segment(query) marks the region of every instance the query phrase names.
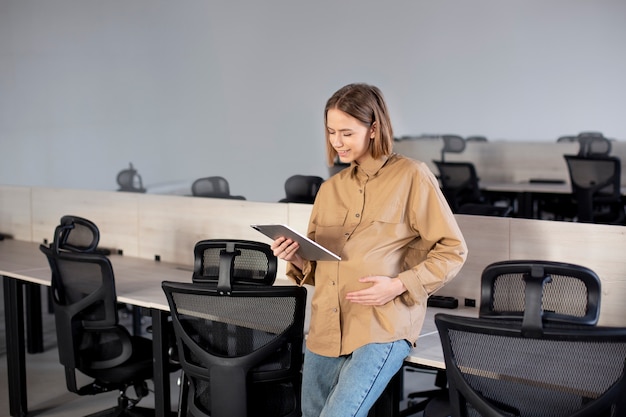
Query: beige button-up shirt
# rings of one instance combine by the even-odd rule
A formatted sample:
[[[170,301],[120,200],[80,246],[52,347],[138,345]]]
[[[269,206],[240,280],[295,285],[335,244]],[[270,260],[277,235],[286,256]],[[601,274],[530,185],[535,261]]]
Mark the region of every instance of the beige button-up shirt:
[[[441,192],[436,178],[425,164],[396,154],[378,160],[368,159],[360,165],[354,163],[323,183],[313,206],[309,226],[308,237],[341,256],[341,261],[306,261],[303,271],[289,263],[286,274],[297,282],[315,285],[307,347],[317,354],[334,357],[349,354],[364,344],[389,342],[404,339],[413,344],[417,340],[424,320],[428,295],[439,288],[458,273],[467,256],[467,247],[453,214]],[[408,291],[382,306],[361,305],[345,300],[346,293],[369,287],[372,283],[360,283],[358,278],[376,275],[399,277]]]

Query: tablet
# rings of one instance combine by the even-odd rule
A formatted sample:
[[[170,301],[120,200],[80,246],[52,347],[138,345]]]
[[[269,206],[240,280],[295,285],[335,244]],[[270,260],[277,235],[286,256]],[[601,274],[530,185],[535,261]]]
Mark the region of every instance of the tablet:
[[[332,252],[286,225],[280,224],[269,224],[267,225],[250,225],[255,229],[274,240],[280,237],[288,238],[299,243],[298,253],[304,258],[308,260],[323,261],[337,261],[342,259],[340,257]]]

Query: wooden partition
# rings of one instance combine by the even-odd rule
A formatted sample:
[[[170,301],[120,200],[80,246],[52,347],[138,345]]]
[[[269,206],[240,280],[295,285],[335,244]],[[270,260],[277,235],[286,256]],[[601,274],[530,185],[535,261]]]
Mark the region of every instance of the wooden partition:
[[[233,238],[255,240],[269,243],[270,239],[249,227],[254,223],[286,223],[305,234],[312,205],[285,203],[263,203],[251,201],[97,191],[0,186],[0,232],[21,240],[39,242],[51,239],[55,228],[64,214],[73,214],[91,219],[99,226],[101,233],[101,246],[123,251],[123,255],[172,262],[191,269],[193,263],[193,246],[199,240],[211,238]],[[462,305],[466,299],[480,301],[480,277],[483,270],[489,263],[511,259],[549,260],[574,263],[591,268],[601,277],[603,288],[600,324],[626,326],[626,255],[626,227],[549,221],[463,215],[455,215],[469,247],[468,260],[457,277],[439,290],[438,294],[457,297]],[[284,279],[285,262],[279,261],[279,279]]]
[[[466,149],[461,153],[445,153],[446,161],[469,161],[474,163],[481,181],[494,182],[525,182],[531,179],[558,179],[569,183],[569,176],[563,154],[577,154],[579,149],[578,143],[564,142],[539,142],[492,141],[488,142],[467,142]],[[434,173],[438,172],[431,160],[441,160],[442,139],[418,138],[394,142],[394,151],[401,154],[426,162]],[[626,142],[612,141],[612,148],[611,155],[621,158],[623,165],[626,161]],[[622,184],[626,184],[626,169],[622,169]]]

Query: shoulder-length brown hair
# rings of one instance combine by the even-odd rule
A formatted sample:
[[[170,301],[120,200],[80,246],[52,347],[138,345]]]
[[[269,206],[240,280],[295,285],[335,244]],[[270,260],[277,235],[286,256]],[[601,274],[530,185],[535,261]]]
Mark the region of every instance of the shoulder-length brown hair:
[[[392,152],[393,140],[393,133],[388,110],[383,95],[377,87],[362,83],[355,83],[344,86],[332,95],[327,102],[324,111],[324,124],[326,140],[327,160],[329,166],[333,165],[337,156],[337,152],[330,143],[327,127],[327,114],[329,109],[338,109],[357,119],[365,125],[375,127],[375,135],[369,147],[371,156],[376,159]]]

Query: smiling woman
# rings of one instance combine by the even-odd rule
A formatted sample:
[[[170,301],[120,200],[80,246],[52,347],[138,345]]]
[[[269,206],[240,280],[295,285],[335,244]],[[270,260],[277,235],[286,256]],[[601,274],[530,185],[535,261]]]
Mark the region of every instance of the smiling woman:
[[[350,166],[324,182],[317,195],[310,217],[307,237],[339,255],[341,260],[309,260],[296,241],[284,235],[275,239],[271,246],[275,255],[287,261],[287,275],[297,283],[315,285],[303,370],[302,417],[365,416],[403,363],[411,347],[416,341],[423,323],[427,296],[456,275],[465,261],[467,249],[463,236],[433,174],[423,163],[392,153],[393,136],[389,113],[381,91],[375,86],[358,83],[345,86],[332,95],[325,106],[326,143],[329,166],[337,157]]]

